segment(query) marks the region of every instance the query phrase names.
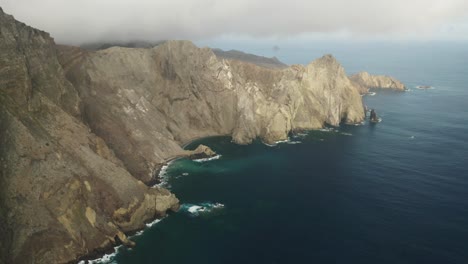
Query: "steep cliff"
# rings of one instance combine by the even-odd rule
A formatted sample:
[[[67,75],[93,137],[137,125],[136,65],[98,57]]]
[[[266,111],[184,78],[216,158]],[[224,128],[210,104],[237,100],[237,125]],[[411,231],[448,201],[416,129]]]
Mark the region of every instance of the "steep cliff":
[[[45,263],[66,262],[109,246],[117,240],[125,240],[123,233],[143,227],[144,222],[177,208],[179,202],[168,190],[147,187],[144,183],[150,182],[162,164],[170,158],[197,155],[182,149],[181,145],[196,138],[214,135],[230,135],[238,144],[248,144],[257,137],[268,143],[288,138],[289,131],[320,128],[327,124],[337,126],[342,122],[354,123],[363,121],[364,111],[360,95],[340,64],[330,54],[318,59],[306,66],[296,65],[283,69],[271,69],[236,60],[218,59],[210,48],[199,48],[188,41],[169,41],[156,47],[143,49],[116,47],[98,51],[88,51],[75,47],[57,46],[47,33],[26,26],[0,11],[0,159],[1,163],[0,194],[0,262],[13,263]],[[211,156],[210,150],[200,146],[199,151]]]
[[[321,128],[324,124],[337,125],[342,121],[350,123],[362,121],[364,114],[360,97],[339,63],[329,54],[306,66],[297,65],[281,70],[270,69],[235,60],[219,60],[210,49],[197,47],[188,41],[169,41],[151,49],[133,49],[117,47],[90,53],[80,53],[82,58],[70,61],[68,54],[77,48],[61,46],[60,59],[67,70],[66,75],[74,84],[82,99],[84,118],[92,131],[105,140],[133,175],[144,181],[149,181],[157,167],[166,160],[184,154],[180,145],[195,138],[217,135],[231,135],[238,144],[247,144],[257,137],[268,143],[286,139],[291,130]]]
[[[47,33],[29,27],[15,20],[0,9],[0,160],[1,164],[0,191],[0,263],[62,263],[110,246],[118,235],[125,240],[124,232],[141,228],[146,221],[165,214],[167,209],[176,209],[178,200],[166,190],[149,188],[130,174],[101,138],[89,132],[89,128],[80,121],[80,99],[72,84],[65,78],[62,68],[58,61],[53,40]]]
[[[367,72],[361,72],[350,76],[349,78],[353,83],[361,94],[368,93],[369,89],[376,88],[386,89],[390,89],[398,91],[405,91],[405,85],[398,80],[392,77],[383,75],[372,75]]]

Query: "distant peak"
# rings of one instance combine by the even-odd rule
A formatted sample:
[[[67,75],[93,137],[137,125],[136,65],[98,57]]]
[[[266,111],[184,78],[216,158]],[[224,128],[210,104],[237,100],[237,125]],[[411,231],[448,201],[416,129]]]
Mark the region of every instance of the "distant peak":
[[[247,53],[237,50],[232,49],[228,51],[225,51],[221,49],[215,48],[211,50],[213,51],[217,57],[221,58],[234,60],[246,62],[259,66],[267,68],[276,69],[283,69],[289,66],[282,62],[277,58],[275,57],[270,58],[253,54]]]
[[[325,55],[320,59],[327,60],[337,62],[336,58],[331,54],[327,54]]]

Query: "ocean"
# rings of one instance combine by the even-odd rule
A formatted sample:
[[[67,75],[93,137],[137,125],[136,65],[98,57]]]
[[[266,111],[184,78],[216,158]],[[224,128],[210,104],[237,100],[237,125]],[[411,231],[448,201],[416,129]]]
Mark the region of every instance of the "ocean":
[[[291,136],[290,141],[268,146],[259,141],[247,146],[234,145],[229,137],[216,137],[198,140],[187,147],[194,148],[201,143],[209,146],[221,155],[215,160],[197,161],[182,159],[172,162],[164,173],[167,187],[180,198],[182,208],[133,238],[137,245],[134,249],[119,248],[116,254],[108,258],[107,263],[153,263],[164,264],[197,263],[209,264],[222,263],[373,263],[468,263],[468,48],[462,45],[445,43],[404,45],[375,43],[371,45],[340,45],[318,48],[292,49],[282,48],[279,58],[288,63],[306,63],[324,53],[333,53],[349,73],[365,70],[375,74],[389,74],[403,81],[410,90],[403,93],[377,90],[375,96],[364,96],[365,104],[376,110],[383,122],[373,125],[368,122],[360,126],[345,126]],[[416,89],[417,85],[431,85],[432,89]]]

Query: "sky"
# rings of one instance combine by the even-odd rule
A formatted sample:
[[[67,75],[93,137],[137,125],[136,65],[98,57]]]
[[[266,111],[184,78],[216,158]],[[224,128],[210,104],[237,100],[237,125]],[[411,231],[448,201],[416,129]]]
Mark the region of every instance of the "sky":
[[[32,26],[49,32],[58,43],[71,44],[80,44],[93,42],[142,40],[153,41],[171,39],[187,39],[202,43],[214,43],[225,41],[241,42],[249,41],[254,42],[263,41],[283,43],[305,40],[364,41],[431,41],[435,40],[450,41],[468,41],[468,0],[296,0],[132,0],[0,0],[0,5],[6,13],[12,14],[15,18]],[[282,47],[275,44],[278,51]]]

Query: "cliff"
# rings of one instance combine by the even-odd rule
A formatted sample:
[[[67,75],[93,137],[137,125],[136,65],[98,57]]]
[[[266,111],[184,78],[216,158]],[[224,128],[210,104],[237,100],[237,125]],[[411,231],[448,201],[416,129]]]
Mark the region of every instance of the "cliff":
[[[73,86],[65,77],[61,66],[58,61],[53,39],[46,33],[26,26],[0,10],[0,157],[1,164],[0,187],[0,263],[62,263],[72,261],[79,257],[110,246],[115,243],[116,237],[125,240],[123,233],[143,227],[144,222],[165,214],[167,209],[176,209],[178,202],[174,195],[163,189],[150,188],[132,176],[102,138],[93,134],[81,120],[80,106],[82,102]]]
[[[386,89],[390,89],[398,91],[403,91],[406,89],[405,85],[398,80],[392,77],[383,75],[372,75],[367,72],[361,72],[350,76],[349,78],[353,83],[361,94],[367,93],[370,89],[375,88]]]
[[[144,222],[177,209],[178,201],[173,194],[161,188],[150,188],[146,186],[164,162],[174,157],[199,155],[182,149],[181,145],[193,139],[215,135],[230,135],[238,144],[248,144],[257,137],[268,143],[286,139],[290,131],[321,128],[326,124],[336,126],[340,124],[361,122],[365,117],[360,95],[340,64],[330,54],[318,59],[306,66],[296,65],[282,69],[271,69],[236,60],[219,59],[210,48],[199,48],[187,41],[169,41],[156,47],[143,49],[116,47],[98,51],[88,51],[75,47],[57,46],[47,33],[27,26],[0,11],[0,168],[0,263],[59,263],[72,261],[79,257],[107,248],[118,241],[126,239],[124,233],[141,228]],[[199,151],[211,156],[210,150],[202,146]]]
[[[82,53],[81,59],[74,61],[75,65],[70,65],[69,50],[76,48],[60,47],[60,59],[67,70],[66,75],[78,91],[83,103],[83,118],[94,133],[104,139],[130,172],[142,181],[148,182],[160,164],[170,158],[182,155],[181,144],[196,138],[217,135],[231,135],[238,144],[248,144],[257,137],[268,143],[286,139],[291,130],[321,128],[324,124],[337,125],[341,122],[353,123],[362,121],[364,116],[361,99],[339,63],[330,54],[305,66],[298,65],[281,70],[270,69],[234,60],[219,60],[209,48],[199,48],[187,41],[169,41],[151,49],[134,49],[115,47],[92,53]]]

